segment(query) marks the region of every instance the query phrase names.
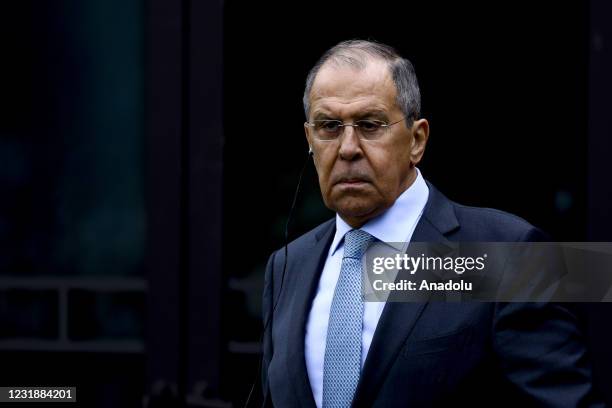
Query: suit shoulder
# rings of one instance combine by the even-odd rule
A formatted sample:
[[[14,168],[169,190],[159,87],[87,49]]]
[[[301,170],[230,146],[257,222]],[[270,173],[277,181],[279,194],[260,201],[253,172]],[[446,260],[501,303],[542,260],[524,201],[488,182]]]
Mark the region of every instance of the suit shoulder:
[[[476,233],[479,235],[478,239],[484,241],[543,241],[548,239],[545,233],[522,218],[516,215],[500,210],[491,208],[467,206],[452,202],[458,220],[464,232]]]
[[[301,249],[311,245],[312,242],[320,237],[327,232],[329,228],[333,228],[335,224],[335,218],[331,218],[291,241],[289,243],[287,248],[291,251],[300,252]],[[273,252],[279,255],[284,258],[284,245]]]

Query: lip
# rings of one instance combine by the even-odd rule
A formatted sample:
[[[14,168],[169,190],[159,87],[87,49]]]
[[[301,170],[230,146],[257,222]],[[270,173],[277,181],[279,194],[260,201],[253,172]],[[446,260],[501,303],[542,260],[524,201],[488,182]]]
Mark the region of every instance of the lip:
[[[354,187],[364,185],[368,183],[366,180],[360,179],[343,179],[339,181],[335,184],[342,186],[350,186]]]
[[[349,179],[347,180],[342,180],[338,183],[352,184],[365,183],[365,180],[359,179]]]

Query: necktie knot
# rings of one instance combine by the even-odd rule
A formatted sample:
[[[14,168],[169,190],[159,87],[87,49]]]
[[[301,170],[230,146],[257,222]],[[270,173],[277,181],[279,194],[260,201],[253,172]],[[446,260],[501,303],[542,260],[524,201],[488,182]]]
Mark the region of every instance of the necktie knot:
[[[361,259],[361,258],[369,246],[376,238],[364,231],[359,229],[354,229],[348,232],[347,232],[344,238],[344,253],[343,258],[350,258]]]

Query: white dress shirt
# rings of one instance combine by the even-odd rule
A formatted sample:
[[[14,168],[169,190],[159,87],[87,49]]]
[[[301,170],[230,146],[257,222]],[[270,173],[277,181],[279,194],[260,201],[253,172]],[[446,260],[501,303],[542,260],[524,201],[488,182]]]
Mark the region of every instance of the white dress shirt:
[[[336,230],[320,279],[316,295],[313,301],[306,326],[305,343],[305,356],[308,375],[316,405],[320,408],[322,404],[323,373],[327,331],[331,305],[336,285],[339,277],[344,249],[343,244],[344,235],[353,228],[336,214]],[[411,186],[398,197],[393,205],[383,213],[360,227],[380,241],[390,243],[409,242],[416,226],[421,216],[429,195],[429,190],[418,168],[417,177]],[[362,335],[362,353],[361,364],[362,370],[366,359],[377,324],[386,302],[364,302],[364,309]]]

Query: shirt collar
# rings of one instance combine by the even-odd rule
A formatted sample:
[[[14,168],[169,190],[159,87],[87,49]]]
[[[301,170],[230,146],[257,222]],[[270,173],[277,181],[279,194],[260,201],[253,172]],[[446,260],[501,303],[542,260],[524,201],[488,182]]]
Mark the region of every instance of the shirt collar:
[[[429,195],[429,188],[417,167],[417,176],[412,185],[408,188],[399,196],[391,207],[381,214],[364,224],[360,229],[367,232],[373,236],[378,240],[389,244],[398,250],[402,250],[406,243],[409,239],[423,211]],[[341,244],[345,234],[353,228],[349,225],[336,213],[336,232],[330,248],[330,255],[334,254]]]

